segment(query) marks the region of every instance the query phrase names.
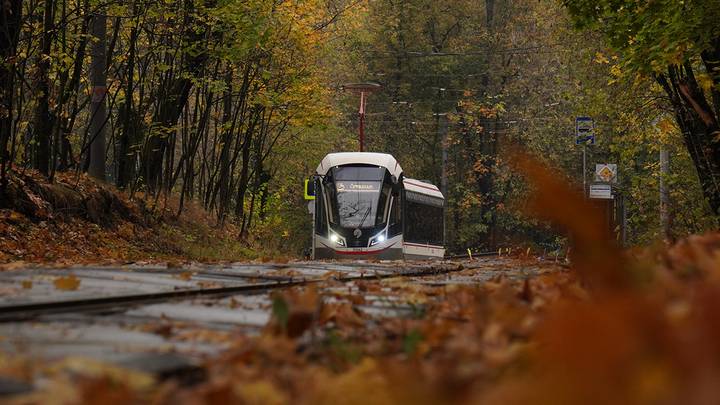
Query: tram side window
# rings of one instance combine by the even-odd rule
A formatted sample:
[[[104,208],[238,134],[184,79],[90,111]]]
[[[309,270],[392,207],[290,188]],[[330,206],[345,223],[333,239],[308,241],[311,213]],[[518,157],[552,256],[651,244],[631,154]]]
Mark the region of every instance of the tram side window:
[[[426,205],[417,202],[407,201],[405,213],[406,217],[404,238],[407,242],[414,243],[437,245],[439,246],[443,245],[443,208],[434,206]]]
[[[382,188],[381,195],[379,202],[379,206],[377,210],[376,219],[376,224],[385,223],[386,206],[389,202],[390,195],[391,189],[389,185],[385,184]]]
[[[400,196],[394,196],[392,201],[389,223],[389,237],[396,236],[402,232],[402,216],[400,200]]]

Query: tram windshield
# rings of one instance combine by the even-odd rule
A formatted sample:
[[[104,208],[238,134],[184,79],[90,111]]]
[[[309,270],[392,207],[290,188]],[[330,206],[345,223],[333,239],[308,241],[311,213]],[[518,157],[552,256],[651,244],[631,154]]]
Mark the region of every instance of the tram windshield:
[[[390,185],[384,182],[387,170],[383,167],[361,166],[343,166],[332,169],[332,183],[327,186],[331,208],[331,222],[344,228],[358,228],[363,229],[375,227],[386,222],[386,207],[391,189]]]

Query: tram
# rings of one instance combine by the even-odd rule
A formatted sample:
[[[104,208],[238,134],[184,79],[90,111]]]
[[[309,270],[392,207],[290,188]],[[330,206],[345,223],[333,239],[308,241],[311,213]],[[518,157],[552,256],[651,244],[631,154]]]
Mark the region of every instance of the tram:
[[[359,152],[355,153],[330,153],[321,161],[314,175],[305,182],[305,199],[310,200],[309,209],[313,216],[312,259],[370,259],[391,260],[406,259],[410,260],[442,258],[445,254],[444,241],[444,196],[438,188],[430,183],[405,177],[401,167],[394,157],[388,154]]]

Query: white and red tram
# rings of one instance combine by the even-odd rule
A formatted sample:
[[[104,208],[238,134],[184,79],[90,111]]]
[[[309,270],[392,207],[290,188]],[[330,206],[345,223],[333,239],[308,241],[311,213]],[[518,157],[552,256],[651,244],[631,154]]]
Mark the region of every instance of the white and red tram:
[[[388,154],[358,152],[358,153],[330,153],[320,162],[315,175],[306,183],[305,198],[311,200],[310,209],[314,217],[313,225],[312,252],[313,259],[425,259],[441,258],[445,255],[444,240],[444,196],[437,187],[427,182],[404,177],[403,170],[394,157]]]

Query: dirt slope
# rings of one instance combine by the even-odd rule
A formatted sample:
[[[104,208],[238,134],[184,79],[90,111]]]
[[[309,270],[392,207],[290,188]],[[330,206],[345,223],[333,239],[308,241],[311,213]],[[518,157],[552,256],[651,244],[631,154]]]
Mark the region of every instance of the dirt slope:
[[[0,193],[0,263],[11,263],[17,261],[36,263],[58,262],[63,263],[151,260],[181,261],[186,260],[237,260],[255,257],[253,251],[236,240],[233,226],[216,229],[212,216],[191,203],[179,218],[176,214],[178,205],[172,197],[146,200],[137,196],[133,198],[109,185],[102,184],[84,175],[61,173],[52,184],[35,172],[13,173],[5,191]]]

